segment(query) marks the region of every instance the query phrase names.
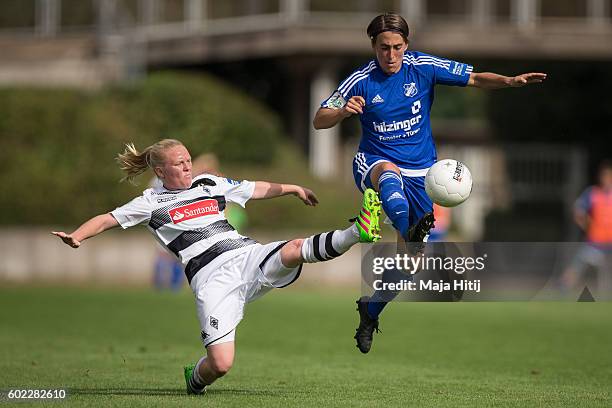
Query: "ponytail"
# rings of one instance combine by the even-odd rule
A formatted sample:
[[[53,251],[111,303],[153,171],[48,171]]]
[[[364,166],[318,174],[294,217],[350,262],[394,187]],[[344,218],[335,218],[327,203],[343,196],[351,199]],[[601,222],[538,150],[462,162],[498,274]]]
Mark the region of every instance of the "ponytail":
[[[149,168],[153,169],[156,167],[163,165],[165,158],[164,153],[166,149],[183,144],[179,141],[174,139],[164,139],[146,148],[141,152],[138,151],[133,143],[126,144],[124,152],[118,154],[116,159],[119,165],[120,169],[126,173],[125,177],[121,178],[121,182],[127,181],[135,185],[134,178],[143,173]]]

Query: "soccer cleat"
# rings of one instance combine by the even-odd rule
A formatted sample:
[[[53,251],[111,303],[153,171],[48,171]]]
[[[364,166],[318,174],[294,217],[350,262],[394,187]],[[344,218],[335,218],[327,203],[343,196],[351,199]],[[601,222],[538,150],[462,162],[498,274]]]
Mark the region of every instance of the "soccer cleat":
[[[366,189],[364,193],[362,206],[358,217],[354,219],[355,223],[360,235],[359,242],[378,242],[381,238],[379,221],[381,213],[381,203],[376,192],[372,189]]]
[[[379,319],[372,319],[367,312],[368,304],[370,297],[364,296],[356,301],[357,305],[357,311],[359,312],[360,322],[354,337],[357,343],[357,346],[361,352],[365,354],[369,352],[372,344],[374,331],[380,332],[378,327],[379,323]]]
[[[434,227],[435,218],[434,217],[433,212],[428,212],[414,225],[409,229],[406,238],[405,236],[405,241],[410,243],[410,247],[414,250],[415,253],[422,253],[426,242],[423,242],[424,238],[428,235],[430,230]]]
[[[193,372],[195,368],[195,364],[191,364],[184,367],[184,373],[186,384],[186,388],[187,394],[194,395],[199,395],[205,393],[205,387],[198,388],[194,383],[193,378]]]

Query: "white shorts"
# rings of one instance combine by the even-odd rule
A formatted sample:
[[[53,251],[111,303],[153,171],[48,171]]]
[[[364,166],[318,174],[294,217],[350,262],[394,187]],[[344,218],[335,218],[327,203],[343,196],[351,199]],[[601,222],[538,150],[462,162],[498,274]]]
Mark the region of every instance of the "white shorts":
[[[205,346],[234,341],[236,327],[242,319],[245,305],[263,295],[274,288],[281,288],[289,285],[296,280],[301,272],[302,264],[294,268],[287,268],[282,265],[280,258],[280,250],[288,241],[280,241],[267,244],[254,244],[244,251],[222,264],[194,287],[192,287],[196,300],[197,315],[200,323],[201,338]]]

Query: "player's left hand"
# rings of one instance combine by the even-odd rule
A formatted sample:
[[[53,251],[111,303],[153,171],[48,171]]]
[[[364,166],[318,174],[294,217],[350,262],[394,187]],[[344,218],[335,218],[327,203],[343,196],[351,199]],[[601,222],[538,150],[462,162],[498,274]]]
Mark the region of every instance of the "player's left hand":
[[[541,83],[547,78],[547,74],[543,73],[525,73],[511,78],[510,85],[512,87],[522,87],[529,84],[537,83]]]
[[[314,193],[314,192],[309,189],[304,187],[298,186],[298,187],[295,193],[304,203],[305,204],[311,206],[316,206],[318,203],[318,199]]]

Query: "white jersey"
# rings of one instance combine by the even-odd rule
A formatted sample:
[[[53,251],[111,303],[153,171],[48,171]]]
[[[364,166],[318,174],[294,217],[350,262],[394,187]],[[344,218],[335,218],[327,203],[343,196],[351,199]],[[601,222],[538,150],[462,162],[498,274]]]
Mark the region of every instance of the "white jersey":
[[[241,252],[247,247],[257,242],[241,235],[229,224],[224,215],[226,202],[236,203],[243,207],[253,194],[256,183],[249,181],[240,182],[208,174],[195,176],[191,188],[177,191],[169,190],[159,185],[144,191],[142,195],[110,213],[124,229],[144,223],[159,242],[178,257],[185,268],[185,272],[190,283],[194,275],[202,270],[204,274]]]

